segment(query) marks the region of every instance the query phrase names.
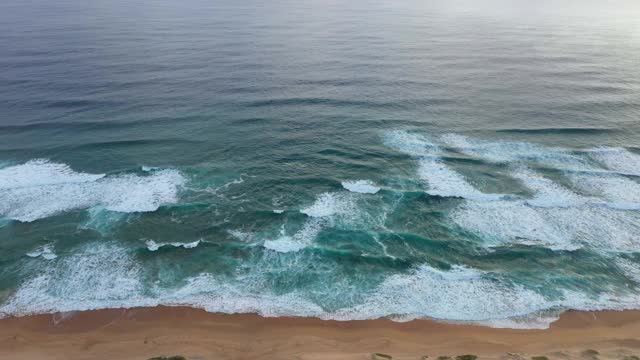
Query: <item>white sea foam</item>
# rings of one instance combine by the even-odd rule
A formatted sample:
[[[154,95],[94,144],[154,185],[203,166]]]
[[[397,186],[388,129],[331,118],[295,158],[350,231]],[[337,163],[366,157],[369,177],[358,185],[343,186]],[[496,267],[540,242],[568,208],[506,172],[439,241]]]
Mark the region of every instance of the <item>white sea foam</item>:
[[[283,226],[278,237],[268,237],[262,244],[265,248],[279,252],[293,252],[298,251],[312,244],[316,236],[324,229],[330,227],[344,227],[352,230],[361,228],[368,229],[379,227],[384,221],[385,213],[377,211],[373,212],[365,210],[366,203],[364,200],[369,198],[358,193],[345,192],[321,193],[312,204],[299,211],[309,217],[299,230],[292,234],[285,231]]]
[[[640,309],[640,296],[638,293],[620,292],[616,291],[604,292],[598,295],[589,295],[582,292],[563,290],[563,299],[556,301],[556,307],[560,307],[565,309],[569,309],[585,311],[591,311],[614,310]]]
[[[264,241],[262,246],[267,249],[283,253],[300,251],[310,245],[318,234],[327,226],[331,225],[336,217],[342,217],[352,215],[356,210],[353,198],[344,194],[332,193],[321,193],[312,204],[307,207],[299,211],[309,217],[299,230],[293,234],[287,234],[284,227],[281,228],[279,235],[275,238],[269,238]]]
[[[410,274],[391,275],[376,288],[366,302],[324,317],[343,320],[352,319],[368,319],[382,317],[392,314],[401,314],[411,318],[431,318],[454,321],[477,321],[506,318],[529,314],[546,308],[549,301],[535,292],[466,267],[455,267],[449,271],[442,271],[423,264]]]
[[[126,213],[156,211],[160,206],[176,202],[179,189],[186,180],[180,172],[173,170],[165,170],[155,171],[146,176],[128,175],[104,176],[73,172],[67,165],[53,163],[43,160],[38,160],[19,165],[13,166],[0,170],[0,215],[18,221],[28,222],[54,215],[65,211],[95,207],[101,207],[107,210]]]
[[[94,243],[83,247],[68,258],[59,259],[26,282],[0,307],[0,314],[11,315],[124,307],[167,305],[187,305],[202,308],[210,312],[237,313],[255,312],[265,316],[314,316],[326,319],[346,320],[388,317],[398,320],[423,318],[480,323],[500,327],[546,327],[555,317],[548,310],[571,308],[580,310],[621,309],[639,308],[640,298],[637,294],[611,292],[593,296],[567,290],[554,298],[549,298],[508,280],[499,274],[487,273],[463,266],[455,266],[449,270],[440,270],[424,264],[408,272],[389,275],[365,296],[348,283],[331,283],[325,291],[344,294],[343,299],[353,299],[336,310],[329,310],[312,299],[324,298],[296,291],[275,294],[271,288],[264,286],[270,274],[286,269],[295,269],[308,263],[308,258],[272,256],[268,254],[249,273],[243,272],[232,277],[203,273],[189,278],[174,287],[167,288],[154,281],[144,286],[142,280],[147,276],[130,252],[110,243]],[[358,291],[358,296],[349,295],[351,291]]]
[[[273,240],[267,240],[263,243],[263,247],[267,249],[282,253],[295,252],[299,251],[305,248],[309,245],[309,241],[301,241],[290,236],[283,236]]]
[[[570,174],[570,178],[574,184],[584,192],[603,199],[605,201],[605,205],[613,208],[624,209],[640,209],[640,183],[623,176],[615,174],[597,173],[596,174],[586,173]]]
[[[473,139],[462,135],[454,134],[442,135],[441,140],[445,143],[463,153],[474,157],[478,157],[490,162],[499,163],[522,162],[531,162],[564,170],[595,169],[591,164],[583,158],[565,149],[552,147],[545,147],[524,142],[500,141],[492,141]]]
[[[275,209],[274,208],[273,213],[277,214],[281,214],[284,213],[284,210],[279,209]]]
[[[512,174],[513,176],[521,181],[528,188],[535,192],[534,197],[526,202],[532,205],[543,207],[561,207],[580,206],[586,204],[590,200],[576,193],[529,169],[522,167]]]
[[[376,186],[372,181],[368,180],[356,180],[354,181],[344,181],[341,183],[344,188],[352,192],[359,193],[370,194],[374,194],[380,191],[380,187]]]
[[[633,211],[624,211],[596,206],[562,209],[548,209],[544,212],[548,222],[552,223],[575,242],[584,244],[601,252],[615,251],[620,252],[636,252],[640,250],[640,213]]]
[[[549,149],[544,149],[530,143],[518,142],[480,140],[457,134],[446,134],[440,137],[442,142],[469,156],[482,158],[489,162],[500,163],[504,163],[516,161],[528,161],[537,159],[539,157],[549,157]]]
[[[480,325],[488,326],[494,328],[521,329],[545,329],[549,328],[549,325],[558,319],[562,311],[552,310],[543,310],[543,311],[522,316],[517,316],[500,319],[493,319],[471,322]]]
[[[246,243],[250,243],[254,241],[255,236],[256,235],[252,233],[233,229],[235,230],[228,230],[227,232],[232,236],[241,241]]]
[[[579,207],[552,207],[546,208],[532,207],[520,201],[510,201],[489,203],[469,201],[458,208],[451,215],[453,222],[484,239],[490,245],[499,245],[512,243],[535,244],[553,249],[573,250],[580,247],[587,246],[601,252],[635,252],[640,250],[640,213],[633,211],[623,211],[600,206],[591,205]]]
[[[314,218],[329,217],[338,214],[346,214],[353,211],[353,202],[351,197],[336,193],[324,193],[319,195],[313,204],[299,211],[300,212]]]
[[[126,213],[110,211],[101,206],[95,206],[88,209],[88,218],[84,222],[79,225],[79,228],[84,229],[92,229],[104,234],[108,233],[113,227],[128,216],[130,215]]]
[[[255,291],[252,283],[237,284],[229,283],[209,274],[201,274],[187,280],[184,286],[163,296],[159,303],[170,305],[188,305],[198,307],[210,312],[221,313],[257,313],[266,317],[289,316],[317,316],[324,312],[321,307],[306,299],[300,293],[292,292],[278,295],[265,291]]]
[[[69,257],[57,259],[55,266],[49,266],[43,269],[39,274],[25,282],[7,302],[0,306],[0,313],[22,315],[32,313],[43,313],[60,312],[114,307],[149,306],[155,303],[144,299],[141,278],[141,269],[129,253],[125,250],[108,243],[87,245]]]
[[[588,159],[561,148],[548,148],[526,143],[478,140],[455,134],[449,134],[440,138],[443,142],[470,156],[479,157],[490,162],[500,163],[517,162],[519,167],[511,174],[534,193],[532,198],[522,201],[511,199],[502,199],[494,203],[483,203],[479,201],[468,201],[452,212],[451,217],[456,224],[484,239],[489,245],[515,243],[540,245],[556,249],[570,250],[586,246],[605,252],[614,251],[631,252],[640,250],[640,227],[636,224],[640,218],[636,211],[619,211],[640,209],[640,184],[623,176],[609,173],[593,165]],[[563,170],[579,170],[564,172],[580,194],[525,167],[525,163],[535,163]],[[615,159],[630,165],[636,160],[636,155],[618,149],[593,151],[594,157],[600,156],[603,163]],[[624,170],[630,172],[630,167],[625,165]],[[456,188],[462,188],[457,181]]]
[[[57,258],[57,256],[54,251],[54,249],[52,245],[44,245],[32,251],[27,253],[26,255],[30,257],[35,258],[41,257],[47,260],[52,260]]]
[[[263,247],[267,249],[282,253],[293,252],[299,251],[311,245],[316,236],[318,235],[327,224],[326,219],[312,218],[304,223],[301,229],[296,232],[292,235],[287,235],[284,227],[282,227],[279,236],[274,239],[264,240]]]
[[[202,241],[203,240],[197,240],[193,242],[185,243],[176,242],[166,243],[158,243],[153,240],[146,240],[145,244],[148,250],[152,251],[156,251],[160,249],[161,247],[170,246],[178,248],[179,247],[186,248],[184,249],[189,249],[197,247]]]
[[[54,163],[44,159],[35,159],[27,162],[23,164],[11,166],[0,169],[0,190],[36,187],[48,185],[93,182],[105,176],[104,174],[91,174],[75,172],[66,164]]]
[[[636,212],[620,211],[600,206],[604,204],[596,198],[582,196],[528,169],[520,167],[513,175],[522,181],[524,185],[534,191],[534,198],[523,201],[513,200],[501,201],[493,203],[467,202],[452,212],[451,217],[456,224],[482,238],[490,244],[503,244],[516,243],[544,246],[554,249],[572,250],[583,246],[587,246],[605,251],[640,251],[640,228],[636,223],[640,218]],[[588,182],[581,178],[591,188],[595,187],[592,180]],[[608,184],[602,187],[608,189],[614,188]],[[595,176],[600,180],[600,175]]]
[[[144,277],[143,270],[129,252],[111,243],[87,245],[68,258],[57,261],[55,266],[46,267],[37,275],[26,281],[22,285],[5,303],[0,305],[0,315],[22,315],[108,308],[154,306],[161,304],[168,305],[187,305],[202,308],[210,312],[239,313],[257,312],[265,316],[304,315],[317,316],[322,314],[322,308],[294,292],[278,295],[272,294],[266,289],[255,282],[262,280],[251,277],[240,278],[238,282],[233,282],[205,273],[187,279],[179,286],[172,288],[161,287],[156,283],[145,288],[142,281]],[[261,277],[263,273],[262,269],[257,269],[255,276]]]
[[[264,241],[258,235],[229,231],[233,235],[271,250],[264,252],[265,260],[248,271],[240,271],[232,277],[205,273],[189,278],[172,288],[165,288],[155,283],[143,287],[144,271],[131,253],[112,244],[98,244],[84,247],[68,258],[58,258],[21,286],[5,304],[0,305],[0,313],[17,314],[102,308],[164,305],[191,305],[215,312],[233,313],[256,312],[266,316],[314,316],[336,320],[369,319],[389,316],[395,319],[429,318],[480,323],[498,327],[545,327],[555,318],[554,311],[567,308],[586,310],[639,308],[640,298],[637,294],[612,290],[596,296],[574,291],[561,291],[552,298],[512,282],[499,274],[488,273],[462,266],[455,266],[446,272],[424,264],[409,272],[390,275],[365,296],[351,284],[330,283],[327,288],[315,294],[294,291],[276,294],[267,284],[269,274],[286,269],[294,271],[309,263],[304,252],[283,256],[280,252],[292,253],[311,245],[322,229],[331,226],[374,228],[378,223],[361,205],[362,199],[374,199],[378,197],[344,192],[320,194],[314,203],[300,211],[309,217],[292,235],[283,230],[275,238]],[[640,248],[640,213],[601,206],[593,197],[611,202],[620,202],[626,189],[636,189],[619,179],[634,181],[623,177],[581,179],[569,177],[587,195],[580,195],[526,168],[514,172],[514,176],[535,193],[533,198],[526,201],[497,197],[479,192],[461,175],[433,156],[435,146],[425,144],[422,137],[401,132],[391,137],[397,149],[415,156],[420,168],[420,176],[438,195],[468,198],[450,216],[458,225],[495,245],[514,243],[536,244],[554,249],[574,249],[585,245],[601,253],[620,252],[637,252]],[[344,294],[343,298],[349,300],[344,307],[329,311],[317,299],[322,297],[322,291]],[[544,154],[513,156],[546,164],[573,158],[572,153],[561,153],[547,161]],[[638,265],[627,259],[616,259],[616,263],[630,279],[637,282]],[[106,177],[70,183],[77,187],[113,181],[122,177]],[[178,243],[160,244],[154,242],[150,248],[190,245]],[[34,188],[69,185],[64,183],[38,184]],[[581,165],[580,161],[566,164],[561,168],[571,168]],[[477,152],[478,156],[498,157],[491,153]],[[102,200],[85,207],[104,206]],[[165,172],[151,171],[149,177]],[[293,261],[287,265],[276,261]],[[0,188],[1,195],[10,193]],[[148,178],[137,176],[138,182]],[[325,264],[314,263],[318,268]]]
[[[465,267],[456,266],[450,271],[437,270],[427,265],[421,265],[413,273],[391,275],[376,288],[366,302],[340,311],[326,314],[320,317],[329,319],[346,320],[376,318],[398,313],[405,321],[412,318],[430,318],[451,321],[459,321],[477,323],[497,327],[524,328],[547,328],[551,322],[555,321],[561,309],[571,309],[589,311],[609,309],[640,309],[640,296],[636,293],[620,293],[613,291],[595,296],[573,291],[561,291],[561,295],[553,298],[548,298],[534,291],[513,283],[496,274],[489,274]]]
[[[418,175],[428,188],[426,192],[431,195],[446,197],[455,197],[485,201],[492,201],[499,200],[505,196],[501,194],[493,194],[485,193],[477,189],[466,180],[464,176],[447,166],[437,154],[441,153],[441,149],[430,140],[423,136],[403,131],[393,131],[385,134],[384,141],[386,145],[397,150],[416,157],[418,164]]]
[[[450,168],[437,158],[430,158],[426,157],[419,160],[418,176],[428,185],[427,193],[431,195],[446,197],[457,197],[482,201],[492,201],[499,200],[505,196],[501,194],[494,194],[484,193],[478,190],[474,187],[460,174]]]
[[[558,250],[574,250],[580,246],[572,242],[572,238],[568,236],[550,222],[539,209],[533,208],[520,201],[489,202],[474,202],[470,201],[456,208],[451,216],[454,222],[466,230],[471,232],[482,238],[489,245],[504,245],[512,243],[543,246]]]
[[[240,177],[231,180],[221,185],[209,186],[198,191],[202,191],[213,194],[220,197],[225,198],[224,192],[230,188],[230,187],[244,183],[246,176],[252,177],[246,174],[241,174]]]
[[[640,284],[640,263],[634,262],[628,259],[618,257],[616,260],[616,264],[628,278],[632,280],[638,284]]]
[[[386,215],[384,204],[370,205],[367,201],[375,201],[376,197],[371,197],[354,192],[329,192],[318,195],[313,203],[299,211],[309,217],[301,227],[292,234],[287,232],[283,227],[277,237],[267,236],[262,245],[268,249],[280,252],[295,252],[311,245],[313,241],[322,230],[329,227],[356,230],[360,229],[367,230],[383,227],[384,220]],[[366,210],[375,206],[376,211]]]
[[[608,169],[620,173],[634,175],[640,175],[640,155],[633,153],[625,148],[614,148],[602,147],[593,150],[590,152],[590,156],[597,161],[602,164]]]
[[[436,145],[428,138],[422,135],[400,130],[386,132],[383,137],[383,143],[387,146],[403,153],[413,156],[427,156],[436,154],[440,152],[440,148]]]

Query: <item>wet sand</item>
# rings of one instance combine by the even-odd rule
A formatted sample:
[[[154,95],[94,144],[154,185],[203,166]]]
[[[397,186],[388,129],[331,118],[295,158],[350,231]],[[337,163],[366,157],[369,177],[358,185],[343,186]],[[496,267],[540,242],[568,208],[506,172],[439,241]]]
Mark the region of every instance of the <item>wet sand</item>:
[[[465,354],[476,354],[481,359],[529,359],[533,356],[545,355],[550,359],[617,359],[636,360],[631,356],[640,356],[640,311],[567,312],[547,330],[530,330],[496,329],[479,326],[459,325],[423,320],[400,323],[382,319],[378,320],[340,322],[306,318],[266,318],[251,314],[227,315],[208,313],[202,310],[183,307],[148,308],[103,310],[0,319],[0,360],[76,359],[143,360],[156,356],[181,355],[189,359],[371,359],[373,353],[389,354],[395,359],[422,359],[423,355],[435,360],[440,356],[455,356]]]

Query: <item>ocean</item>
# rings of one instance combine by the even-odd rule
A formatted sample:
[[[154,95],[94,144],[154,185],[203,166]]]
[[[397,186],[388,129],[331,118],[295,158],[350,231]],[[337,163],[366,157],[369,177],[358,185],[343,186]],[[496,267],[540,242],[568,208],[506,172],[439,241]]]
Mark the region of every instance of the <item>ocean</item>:
[[[545,328],[564,310],[640,309],[640,5],[637,1],[417,0],[384,1],[78,0],[26,0],[0,3],[0,316],[158,305],[187,305],[223,313],[258,313],[265,316],[300,316],[342,320],[389,318],[399,321],[423,318],[518,328]]]

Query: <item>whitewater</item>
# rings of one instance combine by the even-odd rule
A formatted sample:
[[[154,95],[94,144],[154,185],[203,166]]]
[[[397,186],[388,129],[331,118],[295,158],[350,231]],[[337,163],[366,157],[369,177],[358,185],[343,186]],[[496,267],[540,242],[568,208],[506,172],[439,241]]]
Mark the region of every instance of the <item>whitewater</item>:
[[[96,238],[67,244],[61,236],[51,240],[45,237],[31,245],[24,244],[14,256],[21,275],[0,305],[3,316],[106,308],[169,305],[187,305],[224,313],[256,312],[265,316],[308,316],[340,320],[390,318],[399,321],[422,318],[519,328],[545,328],[564,310],[636,309],[640,301],[640,260],[640,184],[636,176],[640,155],[626,149],[600,147],[571,149],[511,141],[481,139],[459,134],[430,134],[413,130],[393,130],[379,133],[378,143],[407,160],[407,172],[390,173],[382,171],[373,179],[339,180],[327,190],[284,205],[281,194],[271,193],[270,210],[246,199],[246,186],[258,186],[261,177],[247,176],[221,181],[216,186],[199,182],[197,173],[189,169],[146,167],[115,173],[90,173],[53,160],[35,159],[20,163],[6,163],[0,170],[0,210],[3,231],[41,222],[63,223]],[[210,233],[177,232],[169,235],[159,231],[169,223],[177,225],[208,217],[224,219]],[[495,171],[496,185],[483,180],[472,167],[460,166],[459,161],[470,159],[483,166],[483,172]],[[232,219],[247,212],[255,214],[239,222]],[[213,194],[214,204],[200,205]],[[143,220],[154,213],[161,218]],[[522,265],[508,260],[521,258]]]

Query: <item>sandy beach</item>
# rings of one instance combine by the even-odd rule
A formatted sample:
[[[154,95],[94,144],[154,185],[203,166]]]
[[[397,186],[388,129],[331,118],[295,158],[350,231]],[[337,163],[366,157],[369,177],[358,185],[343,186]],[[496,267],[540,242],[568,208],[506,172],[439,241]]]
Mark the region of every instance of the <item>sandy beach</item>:
[[[197,309],[178,307],[160,307],[156,308],[116,309],[0,319],[0,360],[73,359],[147,359],[151,357],[181,355],[188,359],[371,359],[374,353],[388,354],[395,359],[416,359],[473,354],[482,359],[529,359],[535,356],[545,356],[551,359],[618,359],[635,360],[634,356],[640,355],[640,311],[567,312],[547,330],[520,330],[449,324],[425,320],[402,323],[384,320],[338,322],[307,318],[266,318],[251,314],[229,315],[213,314]]]

